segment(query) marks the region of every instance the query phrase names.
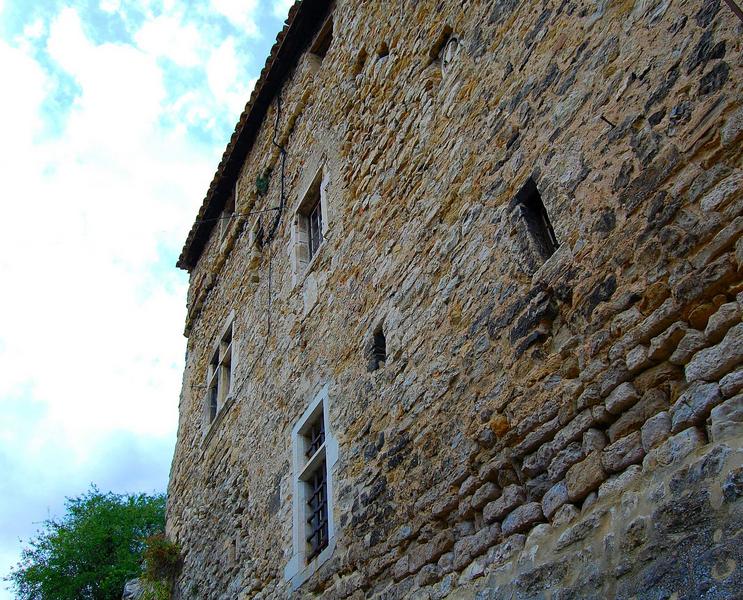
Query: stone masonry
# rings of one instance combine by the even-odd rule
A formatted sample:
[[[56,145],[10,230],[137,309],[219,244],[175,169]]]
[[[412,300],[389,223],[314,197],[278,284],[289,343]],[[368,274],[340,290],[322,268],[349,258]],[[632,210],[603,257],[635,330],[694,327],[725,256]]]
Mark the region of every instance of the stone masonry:
[[[178,435],[170,478],[167,532],[184,550],[174,596],[179,599],[308,598],[552,598],[723,599],[743,597],[743,167],[743,25],[723,0],[542,0],[536,3],[507,0],[305,0],[295,4],[227,149],[178,263],[190,272],[186,333],[188,340]],[[333,538],[321,558],[296,562],[295,522],[298,475],[292,452],[293,431],[322,389],[326,394],[327,428],[338,444],[328,483]],[[210,362],[231,322],[230,388],[210,415]],[[305,200],[317,192],[322,202],[322,242],[310,258]],[[387,352],[377,355],[382,333]]]

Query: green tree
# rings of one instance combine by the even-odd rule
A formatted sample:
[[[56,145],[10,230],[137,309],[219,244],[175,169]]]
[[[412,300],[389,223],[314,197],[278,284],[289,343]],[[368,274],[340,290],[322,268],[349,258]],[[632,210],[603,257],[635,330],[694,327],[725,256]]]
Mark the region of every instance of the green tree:
[[[49,518],[23,551],[21,561],[5,580],[10,581],[20,600],[120,600],[125,580],[139,575],[144,538],[163,531],[165,520],[165,495],[121,495],[101,492],[92,485],[90,491],[78,497],[66,499],[66,515],[58,520]]]

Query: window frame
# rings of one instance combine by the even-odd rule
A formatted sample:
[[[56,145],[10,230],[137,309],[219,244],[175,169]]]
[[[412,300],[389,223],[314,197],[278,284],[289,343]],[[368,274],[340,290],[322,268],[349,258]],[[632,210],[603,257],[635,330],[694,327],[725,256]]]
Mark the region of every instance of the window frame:
[[[326,20],[321,27],[314,40],[308,52],[320,60],[320,63],[324,59],[332,46],[334,29],[333,16],[331,15]]]
[[[300,199],[292,223],[292,236],[290,252],[292,260],[292,282],[295,287],[313,270],[316,263],[325,250],[328,237],[329,225],[327,191],[327,187],[329,183],[329,175],[325,166],[321,165],[317,170],[309,185],[299,195]],[[311,222],[312,215],[316,215],[317,231],[315,232],[316,240],[311,240],[312,227]]]
[[[235,368],[237,356],[234,331],[235,311],[232,311],[219,333],[217,340],[212,346],[211,353],[206,375],[206,392],[204,404],[205,437],[219,420],[220,416],[234,397],[234,382]]]
[[[292,461],[293,465],[292,482],[293,501],[292,512],[293,517],[292,530],[292,555],[285,568],[285,579],[291,582],[293,591],[297,589],[323,564],[334,554],[338,529],[333,517],[334,501],[334,489],[332,475],[332,469],[338,459],[338,444],[330,427],[328,385],[325,385],[315,397],[292,429]],[[327,542],[323,548],[313,555],[310,550],[308,540],[310,529],[308,522],[309,513],[310,481],[320,470],[324,469],[326,491],[327,521]],[[318,419],[322,420],[324,431],[324,440],[315,451],[308,454],[310,440],[308,435]]]
[[[234,186],[230,191],[225,202],[225,206],[220,214],[219,221],[219,239],[224,240],[235,218],[237,211],[237,204],[238,186],[236,182]]]

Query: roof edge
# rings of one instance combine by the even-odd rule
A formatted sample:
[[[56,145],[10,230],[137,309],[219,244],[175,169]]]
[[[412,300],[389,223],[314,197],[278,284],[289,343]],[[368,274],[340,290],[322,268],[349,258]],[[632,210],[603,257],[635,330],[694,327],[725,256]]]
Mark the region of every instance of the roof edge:
[[[251,149],[272,101],[281,88],[287,75],[296,65],[300,57],[324,21],[333,0],[297,0],[290,9],[283,28],[279,33],[248,101],[239,119],[185,242],[176,266],[190,272],[196,265],[217,222],[216,218],[221,214],[229,191],[236,181],[243,163]]]

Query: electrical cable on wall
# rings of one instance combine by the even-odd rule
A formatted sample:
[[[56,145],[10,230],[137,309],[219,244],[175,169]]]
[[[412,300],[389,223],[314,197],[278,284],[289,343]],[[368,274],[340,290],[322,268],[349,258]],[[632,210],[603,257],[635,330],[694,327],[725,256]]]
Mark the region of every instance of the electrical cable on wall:
[[[279,227],[285,206],[285,178],[286,150],[277,140],[281,115],[281,98],[279,93],[277,99],[276,117],[272,141],[273,146],[279,149],[281,159],[280,180],[280,194],[278,210],[276,217],[270,231],[267,236],[268,252],[268,303],[267,322],[266,345],[271,332],[272,286],[272,255],[270,243],[274,238]]]
[[[281,157],[280,190],[279,206],[270,208],[251,211],[212,219],[208,219],[203,221],[215,221],[231,218],[235,216],[248,216],[261,213],[278,212],[271,228],[266,237],[265,244],[268,254],[268,296],[267,319],[267,331],[260,351],[253,361],[249,371],[245,376],[239,389],[235,393],[235,397],[239,396],[243,388],[251,379],[252,373],[262,357],[268,344],[271,331],[272,319],[272,253],[270,243],[274,238],[279,226],[285,205],[285,161],[287,153],[285,148],[276,141],[281,113],[281,104],[280,95],[277,95],[277,111],[272,142],[274,146],[279,149]]]
[[[245,217],[250,216],[257,214],[278,211],[281,209],[278,207],[274,207],[266,209],[250,211],[246,213],[231,213],[230,215],[213,218],[205,219],[199,219],[194,222],[197,224],[206,223],[219,221],[224,220],[229,220],[236,217],[245,216]]]

